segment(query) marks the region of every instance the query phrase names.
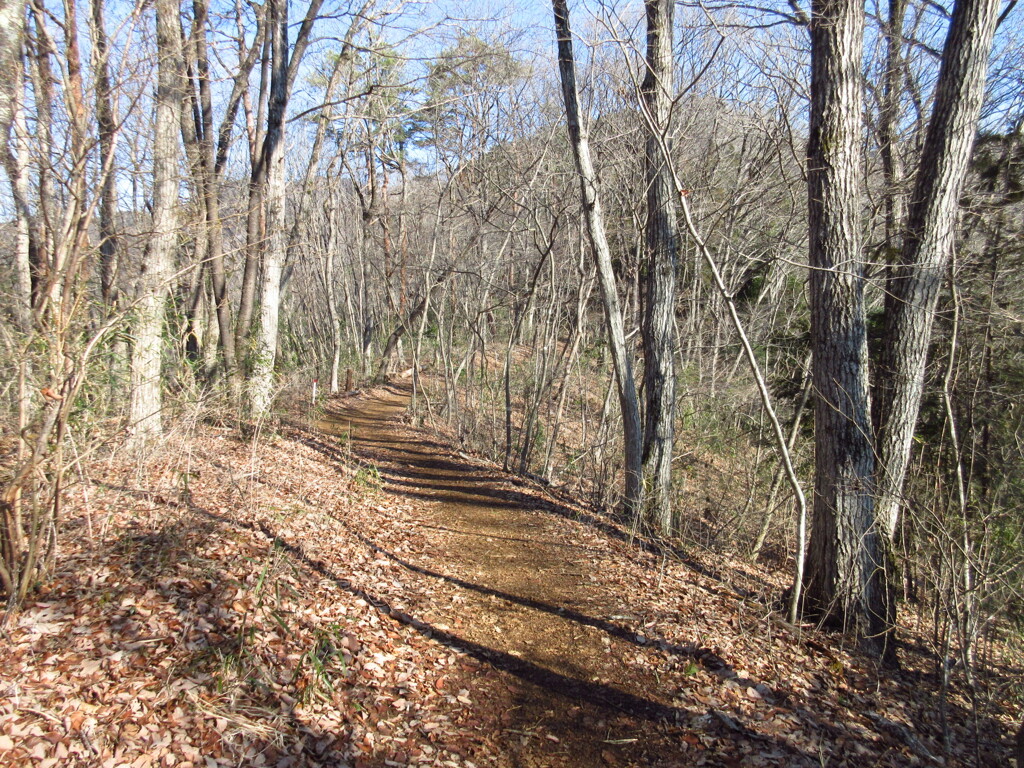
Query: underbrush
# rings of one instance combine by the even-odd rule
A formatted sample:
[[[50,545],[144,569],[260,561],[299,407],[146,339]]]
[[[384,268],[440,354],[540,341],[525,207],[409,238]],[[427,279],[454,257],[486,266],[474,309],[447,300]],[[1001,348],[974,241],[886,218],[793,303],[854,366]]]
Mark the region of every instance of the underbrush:
[[[342,461],[345,440],[294,424],[304,407],[284,411],[274,427],[244,439],[237,429],[218,425],[217,411],[197,409],[173,422],[165,439],[136,455],[116,449],[78,464],[75,481],[65,489],[59,551],[54,572],[18,611],[9,613],[0,660],[0,765],[153,765],[339,765],[368,756],[411,763],[434,761],[403,748],[397,739],[377,746],[367,721],[384,686],[398,686],[384,656],[394,647],[393,630],[383,627],[377,610],[346,580],[333,581],[301,558],[303,543],[324,542],[338,563],[359,569],[371,556],[347,535],[341,522],[376,502],[379,492]],[[364,667],[377,662],[381,678]]]
[[[436,372],[422,375],[426,396],[418,401],[418,417],[466,448],[518,474],[564,490],[613,515],[621,500],[623,468],[620,414],[610,371],[598,360],[583,357],[560,385],[547,384],[538,398],[535,370],[529,350],[517,348],[507,395],[497,360],[472,376],[463,376],[454,387]],[[769,540],[769,559],[776,562],[783,551],[790,551],[795,528],[788,488],[782,484],[772,439],[753,390],[738,386],[713,398],[681,395],[676,428],[674,475],[675,540],[681,545],[741,554],[752,552],[759,539]],[[643,521],[626,521],[644,532]]]
[[[167,439],[136,455],[113,449],[81,462],[65,494],[61,547],[54,576],[9,623],[0,656],[0,747],[8,747],[0,762],[15,765],[291,765],[472,764],[466,741],[480,738],[481,722],[453,723],[471,684],[492,661],[468,668],[464,641],[443,645],[431,636],[469,620],[447,581],[442,538],[425,545],[424,515],[388,488],[388,473],[355,452],[344,425],[318,429],[342,404],[334,399],[315,405],[300,395],[248,437],[197,409],[172,424]],[[651,695],[697,708],[694,715],[722,722],[736,740],[736,717],[757,728],[787,722],[794,742],[817,742],[823,750],[844,750],[843,739],[895,766],[907,755],[940,755],[992,764],[1006,751],[1001,740],[1020,703],[1020,636],[990,634],[970,680],[955,659],[944,667],[934,624],[923,611],[904,611],[901,628],[903,672],[878,670],[835,637],[784,623],[771,609],[785,581],[785,569],[751,565],[729,541],[733,516],[754,507],[747,485],[770,478],[771,458],[749,423],[740,418],[717,438],[734,449],[728,456],[694,447],[679,461],[704,484],[686,485],[682,500],[694,510],[689,539],[645,548],[629,541],[629,526],[581,505],[561,521],[563,540],[585,543],[608,559],[594,578],[607,579],[616,604],[605,623],[631,648],[623,659],[640,665],[639,649],[652,650],[662,683]],[[726,674],[734,667],[765,683],[776,698],[768,715],[762,701]],[[427,623],[439,597],[446,626]],[[568,489],[534,487],[531,498]],[[657,651],[691,647],[679,657]],[[714,729],[698,717],[702,734]]]
[[[1013,606],[1020,604],[1019,558],[1011,547],[1000,554],[992,546],[993,534],[976,522],[969,539],[960,523],[921,505],[911,505],[918,544],[904,552],[897,581],[906,585],[898,623],[902,657],[933,681],[936,699],[933,712],[945,731],[950,709],[960,707],[977,722],[998,712],[1021,712],[1022,634],[1013,627]],[[727,578],[741,590],[756,582],[773,586],[752,588],[765,605],[782,610],[784,587],[790,583],[796,546],[794,501],[781,471],[769,428],[753,391],[738,384],[711,397],[682,393],[677,424],[674,481],[675,535],[667,541],[632,520],[618,521],[678,557],[699,556],[710,562],[734,562]],[[589,503],[591,509],[615,519],[622,475],[620,424],[609,371],[592,368],[569,376],[564,408],[559,408],[556,388],[549,399],[530,399],[535,385],[528,350],[523,350],[508,389],[515,394],[506,401],[498,372],[463,380],[454,394],[435,397],[434,417],[464,446],[531,479],[550,484]],[[806,483],[810,483],[810,437],[797,441],[794,460]],[[524,453],[523,446],[533,420],[545,427],[532,433],[538,444]],[[436,375],[425,379],[434,392],[444,392],[444,383]],[[967,554],[958,548],[963,541],[988,542]],[[735,561],[752,558],[759,564],[739,567]],[[927,526],[943,528],[939,533],[928,533]],[[532,461],[517,461],[523,455],[537,457]]]

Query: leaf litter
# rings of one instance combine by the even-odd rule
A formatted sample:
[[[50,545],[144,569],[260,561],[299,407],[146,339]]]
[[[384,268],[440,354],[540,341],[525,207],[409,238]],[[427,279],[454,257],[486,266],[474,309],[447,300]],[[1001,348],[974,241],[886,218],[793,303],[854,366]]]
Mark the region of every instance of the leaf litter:
[[[381,387],[353,399],[328,401],[325,418],[312,424],[294,413],[272,437],[248,442],[213,426],[197,426],[144,459],[115,456],[91,466],[87,481],[69,491],[66,543],[56,578],[8,623],[0,652],[0,761],[1,765],[213,768],[220,766],[720,766],[1008,765],[1012,711],[978,726],[978,752],[967,692],[953,689],[947,709],[948,749],[942,735],[933,662],[904,642],[901,672],[881,670],[833,637],[785,623],[770,606],[784,579],[719,553],[672,553],[634,541],[614,520],[457,450],[402,419],[407,391]]]

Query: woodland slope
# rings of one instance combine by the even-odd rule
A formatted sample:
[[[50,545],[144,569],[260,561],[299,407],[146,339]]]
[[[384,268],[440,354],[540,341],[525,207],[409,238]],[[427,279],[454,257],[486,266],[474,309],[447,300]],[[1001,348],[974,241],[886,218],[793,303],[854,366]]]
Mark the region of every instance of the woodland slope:
[[[93,464],[70,492],[73,532],[55,579],[6,629],[0,655],[0,765],[65,766],[591,766],[1010,765],[1010,715],[974,724],[962,693],[952,690],[946,712],[951,752],[945,752],[933,662],[917,651],[912,628],[904,627],[900,672],[880,671],[867,659],[837,648],[837,638],[787,624],[772,609],[783,579],[726,557],[687,555],[632,539],[615,521],[454,448],[438,436],[406,424],[407,390],[393,386],[330,401],[313,415],[295,412],[270,439],[244,441],[233,431],[200,424],[174,435],[146,459],[121,455]]]

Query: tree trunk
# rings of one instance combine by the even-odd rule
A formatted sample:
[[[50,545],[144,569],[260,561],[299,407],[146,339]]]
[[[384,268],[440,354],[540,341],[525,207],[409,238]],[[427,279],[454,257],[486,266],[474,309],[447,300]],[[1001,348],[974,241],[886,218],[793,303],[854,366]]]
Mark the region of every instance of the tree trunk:
[[[198,136],[200,151],[199,167],[205,223],[206,248],[210,271],[218,329],[218,338],[225,374],[227,378],[233,402],[237,402],[241,392],[241,383],[227,293],[227,283],[223,252],[223,231],[219,206],[218,143],[214,137],[211,86],[208,58],[206,29],[208,22],[209,8],[208,0],[193,0],[193,51],[199,95],[201,131]],[[253,63],[254,56],[243,61],[240,68],[239,80],[245,72],[246,80]],[[234,110],[238,102],[232,92]],[[233,117],[233,111],[229,105],[229,116]]]
[[[0,0],[0,65],[6,73],[21,72],[20,60],[22,55],[22,37],[24,28],[25,6],[23,0]],[[0,140],[6,148],[15,115],[15,105],[20,102],[16,94],[21,85],[20,78],[8,77],[0,79]]]
[[[880,457],[877,515],[884,534],[890,542],[896,534],[901,504],[901,497],[923,392],[925,368],[939,290],[952,254],[959,211],[959,197],[964,183],[983,99],[988,59],[1000,6],[999,0],[957,0],[944,49],[932,116],[918,166],[899,265],[895,268],[886,299],[886,324],[878,391],[879,420],[878,451]]]
[[[31,214],[28,204],[30,193],[29,164],[30,160],[28,130],[25,101],[24,65],[19,42],[16,58],[11,62],[13,69],[7,70],[15,73],[11,78],[16,85],[13,94],[13,144],[17,147],[13,152],[7,151],[5,155],[5,166],[9,172],[16,210],[16,243],[15,252],[16,316],[19,330],[26,335],[31,332],[33,325],[32,302],[32,252],[34,247]],[[4,141],[4,146],[10,146],[3,137],[6,129],[0,124],[0,141]]]
[[[384,347],[376,375],[375,380],[382,381],[388,372],[388,366],[400,340],[417,322],[424,314],[432,301],[436,300],[444,283],[451,274],[451,270],[447,270],[438,275],[428,290],[426,290],[423,297],[404,320],[392,331]]]
[[[811,103],[808,159],[810,288],[815,412],[815,489],[813,503],[813,529],[804,581],[808,609],[832,623],[851,629],[875,652],[883,651],[887,616],[884,590],[882,548],[874,514],[874,457],[871,430],[863,269],[860,258],[861,68],[864,17],[862,5],[854,0],[813,0],[811,24]]]
[[[114,311],[117,303],[115,284],[117,269],[117,235],[115,223],[116,205],[116,176],[113,156],[116,128],[112,103],[108,61],[108,47],[104,23],[104,0],[93,0],[91,22],[94,44],[93,53],[96,82],[96,114],[100,152],[100,160],[104,168],[99,204],[100,266],[101,299],[106,312]]]
[[[597,188],[597,178],[592,164],[587,133],[581,121],[576,82],[571,30],[566,0],[553,0],[559,66],[570,142],[579,176],[583,211],[598,273],[623,422],[625,462],[625,488],[624,505],[627,512],[633,513],[642,509],[642,445],[638,401],[631,360],[626,341],[609,246],[606,237],[603,213]]]
[[[324,278],[331,329],[332,352],[331,357],[330,394],[337,394],[339,390],[339,375],[342,341],[342,323],[337,304],[335,266],[335,255],[340,249],[340,236],[339,211],[337,206],[333,205],[329,197],[324,211],[329,232],[324,264]]]
[[[261,296],[259,333],[255,343],[249,403],[251,415],[255,418],[263,418],[269,411],[273,400],[274,380],[274,368],[277,347],[282,267],[286,253],[288,232],[286,226],[285,117],[288,95],[288,17],[287,0],[272,0],[269,16],[273,60],[267,128],[262,161],[267,173],[266,194],[268,240],[264,264]]]
[[[53,169],[53,155],[56,144],[53,138],[53,123],[54,83],[58,82],[51,63],[51,52],[54,57],[58,55],[56,51],[49,51],[44,35],[45,23],[45,10],[42,0],[34,0],[31,7],[36,34],[26,35],[26,46],[31,54],[29,60],[35,111],[35,130],[39,152],[38,206],[37,210],[38,232],[36,255],[33,271],[35,281],[33,285],[33,304],[39,308],[43,304],[46,291],[45,279],[46,273],[52,273],[59,265],[53,263],[53,255],[56,250],[56,235],[55,230],[58,220],[55,210],[54,182],[60,176]]]
[[[19,326],[26,333],[32,325],[32,311],[36,295],[36,279],[40,264],[42,235],[37,218],[33,217],[30,201],[29,168],[30,157],[25,94],[28,83],[27,74],[35,72],[35,66],[26,71],[29,53],[25,38],[25,6],[21,3],[0,0],[0,64],[9,75],[0,86],[0,158],[10,181],[17,222],[15,266],[19,305],[16,310]],[[41,104],[36,108],[38,132],[44,129],[45,108]],[[12,129],[16,141],[10,141]]]
[[[269,70],[273,54],[274,20],[267,15],[266,22],[270,30],[265,35],[261,63],[260,86],[254,119],[247,100],[246,113],[250,150],[251,171],[248,186],[245,257],[241,290],[235,328],[235,349],[241,366],[245,366],[249,353],[248,346],[255,300],[260,259],[264,244],[260,225],[265,202],[267,136],[261,131],[265,98],[271,77]]]
[[[643,480],[648,521],[667,536],[673,529],[671,478],[675,408],[674,329],[675,283],[678,236],[671,174],[661,149],[661,141],[667,141],[673,84],[673,64],[672,53],[674,0],[646,0],[647,36],[647,70],[642,86],[644,107],[648,112],[648,135],[645,150],[645,175],[647,194],[645,301],[642,329],[644,353],[644,382],[646,405],[643,441]]]
[[[902,220],[904,205],[904,195],[900,187],[904,175],[897,145],[897,135],[901,113],[901,93],[904,74],[902,56],[904,19],[908,0],[889,0],[888,18],[883,28],[886,45],[885,70],[883,74],[881,102],[879,112],[879,146],[884,178],[885,253],[895,253],[898,248],[898,223]]]
[[[131,443],[138,445],[162,434],[162,404],[161,379],[162,338],[167,290],[176,240],[178,189],[178,125],[184,85],[181,70],[179,11],[177,0],[156,0],[157,53],[158,57],[155,132],[153,151],[154,182],[152,232],[140,279],[131,367],[130,424]]]
[[[26,118],[23,43],[25,19],[25,4],[16,0],[0,0],[0,69],[8,75],[0,80],[0,151],[13,193],[16,210],[17,230],[15,260],[15,272],[17,293],[15,313],[20,331],[27,334],[31,331],[33,298],[31,261],[33,243],[31,213],[29,206],[28,139],[26,131]]]

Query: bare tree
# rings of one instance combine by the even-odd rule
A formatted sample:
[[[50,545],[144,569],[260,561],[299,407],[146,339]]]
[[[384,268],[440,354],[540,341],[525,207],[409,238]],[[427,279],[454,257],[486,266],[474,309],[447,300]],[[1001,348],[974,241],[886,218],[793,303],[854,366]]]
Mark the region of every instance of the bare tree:
[[[221,177],[231,140],[232,129],[264,36],[264,5],[257,12],[253,44],[246,50],[243,37],[240,43],[238,67],[232,78],[232,86],[219,130],[214,131],[212,86],[207,37],[207,28],[209,24],[209,0],[194,0],[192,33],[186,53],[194,74],[195,88],[189,100],[192,110],[183,105],[182,130],[190,160],[194,179],[202,200],[204,221],[200,234],[202,248],[209,266],[218,333],[218,343],[232,398],[237,403],[241,394],[242,382],[227,290],[227,277],[225,265],[223,223],[220,209]]]
[[[925,369],[939,292],[952,255],[959,213],[959,201],[967,171],[984,95],[987,67],[1000,6],[999,0],[957,0],[944,49],[933,109],[916,175],[899,263],[894,269],[886,296],[886,324],[878,390],[878,451],[880,458],[878,485],[878,520],[887,539],[892,540],[896,533],[903,489],[924,388]]]
[[[17,0],[0,0],[0,64],[7,73],[20,71],[21,48],[24,25],[24,3]],[[0,83],[0,138],[6,147],[14,118],[17,90],[20,86],[20,80],[5,76]]]
[[[260,162],[266,167],[267,222],[269,241],[264,262],[259,333],[255,345],[252,374],[249,395],[249,408],[253,416],[262,417],[268,412],[272,402],[280,304],[281,274],[286,253],[288,232],[286,221],[285,114],[288,98],[288,17],[287,0],[272,0],[268,14],[268,20],[273,62],[266,137]]]
[[[649,134],[645,146],[645,179],[647,187],[645,298],[642,331],[644,354],[644,391],[646,404],[643,443],[643,465],[646,511],[651,523],[665,535],[672,534],[674,524],[672,504],[672,462],[675,414],[675,279],[678,245],[678,237],[671,172],[660,145],[667,139],[673,91],[673,60],[674,0],[645,0],[647,27],[646,73],[641,87]]]
[[[138,445],[162,434],[162,384],[161,371],[165,307],[177,237],[179,118],[184,91],[178,0],[156,0],[157,75],[155,129],[153,148],[153,200],[152,230],[139,280],[131,366],[130,432],[132,443]]]
[[[604,218],[597,186],[597,178],[592,163],[587,132],[581,120],[573,50],[573,40],[566,0],[552,0],[558,51],[558,61],[570,143],[579,178],[582,204],[588,235],[595,259],[606,320],[606,326],[616,379],[623,422],[625,462],[625,509],[631,512],[640,512],[643,504],[642,465],[642,439],[638,402],[631,358],[627,347],[612,261],[605,231]]]
[[[27,146],[25,132],[23,42],[25,15],[25,4],[16,0],[0,0],[0,68],[9,75],[0,81],[0,151],[11,186],[15,203],[18,231],[15,267],[17,284],[16,313],[20,330],[29,334],[32,320],[32,301],[30,251],[31,247],[30,214],[28,201]],[[17,149],[12,150],[12,143]]]
[[[268,200],[272,157],[274,149],[283,154],[285,147],[285,113],[292,84],[298,75],[299,65],[310,43],[310,36],[324,0],[312,0],[295,35],[289,58],[287,27],[283,29],[281,42],[274,38],[274,23],[266,9],[268,30],[264,37],[257,115],[254,119],[243,92],[249,135],[251,161],[247,215],[245,264],[235,328],[235,346],[237,357],[242,358],[249,342],[250,328],[254,309],[261,256],[271,259],[271,266],[280,272],[283,267],[288,236],[287,228],[283,233],[284,243],[268,242],[277,235],[269,228],[270,205],[278,205]],[[277,320],[272,317],[277,311],[261,307],[261,324],[265,321],[272,324],[276,347]],[[252,375],[263,378],[262,388],[268,384],[264,370],[266,361],[254,360],[251,365]],[[266,284],[267,271],[264,267],[261,294],[269,290],[280,295],[279,279],[274,287]],[[266,342],[265,333],[264,337],[253,343],[253,354],[261,354]],[[280,190],[282,196],[280,214],[285,217],[284,199],[285,179],[282,175]],[[282,252],[277,256],[266,256],[264,250],[278,246]],[[282,58],[278,61],[276,45],[283,45]],[[265,111],[266,125],[260,125]],[[253,392],[250,388],[249,398],[251,407]],[[285,227],[285,218],[278,223]]]
[[[861,61],[864,22],[862,6],[853,0],[813,0],[810,26],[811,46],[811,97],[810,132],[807,149],[811,320],[815,400],[815,488],[813,502],[813,528],[804,591],[812,611],[852,630],[880,653],[883,649],[887,616],[882,569],[883,548],[875,521],[874,462],[869,400],[867,335],[864,308],[864,278],[861,254],[859,170],[861,166]]]
[[[117,261],[118,245],[115,221],[116,209],[116,174],[113,161],[116,133],[116,125],[113,104],[113,90],[111,86],[108,61],[109,51],[104,18],[104,0],[92,0],[90,21],[93,44],[93,65],[96,80],[95,89],[96,113],[101,161],[107,167],[99,200],[100,270],[101,299],[107,312],[115,307],[117,300],[115,282],[118,266]]]

